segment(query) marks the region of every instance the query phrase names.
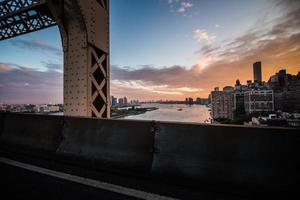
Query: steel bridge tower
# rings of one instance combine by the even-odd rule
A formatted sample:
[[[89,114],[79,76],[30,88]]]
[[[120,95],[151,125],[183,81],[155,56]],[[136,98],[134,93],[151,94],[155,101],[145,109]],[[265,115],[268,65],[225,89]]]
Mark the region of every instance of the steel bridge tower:
[[[64,55],[64,106],[65,110],[64,114],[70,116],[84,116],[106,118],[110,118],[110,99],[109,76],[110,72],[109,61],[109,0],[4,0],[0,2],[0,41],[56,25],[59,27]]]

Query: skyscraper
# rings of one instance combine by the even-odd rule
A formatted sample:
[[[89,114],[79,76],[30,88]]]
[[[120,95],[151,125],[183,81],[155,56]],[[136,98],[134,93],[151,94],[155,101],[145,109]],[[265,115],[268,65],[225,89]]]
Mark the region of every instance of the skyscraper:
[[[257,63],[256,61],[253,65],[253,66],[254,82],[261,83],[262,81],[262,76],[261,67],[261,63],[259,60]]]

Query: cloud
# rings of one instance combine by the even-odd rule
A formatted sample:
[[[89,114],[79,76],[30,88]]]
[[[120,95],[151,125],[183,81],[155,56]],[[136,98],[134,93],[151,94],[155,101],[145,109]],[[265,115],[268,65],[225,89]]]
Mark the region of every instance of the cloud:
[[[117,66],[112,66],[111,69],[111,79],[114,80],[118,80],[127,81],[131,80],[136,81],[142,81],[147,83],[163,85],[167,85],[175,87],[184,87],[191,77],[189,76],[198,70],[198,66],[195,66],[189,69],[181,66],[176,66],[160,68],[156,68],[149,66],[145,66],[139,69],[122,68]]]
[[[299,8],[300,4],[299,0],[272,0],[275,2],[275,6],[283,8],[285,10],[291,11],[293,10],[297,10],[295,9]]]
[[[211,44],[207,43],[199,50],[195,54],[199,59],[199,63],[191,67],[181,66],[175,65],[170,67],[156,68],[152,66],[144,66],[138,69],[128,68],[125,69],[118,66],[112,66],[111,71],[112,84],[111,85],[111,94],[147,100],[152,99],[183,99],[188,96],[194,97],[206,97],[215,86],[223,87],[227,85],[234,85],[236,79],[240,79],[242,83],[253,79],[252,70],[252,64],[258,60],[262,61],[263,80],[268,81],[269,76],[275,74],[279,69],[286,68],[288,73],[296,74],[300,69],[300,9],[294,8],[271,23],[273,25],[268,28],[263,29],[252,27],[249,31],[238,37],[220,44],[215,43]],[[200,39],[209,38],[208,34]]]
[[[194,5],[192,3],[188,2],[182,1],[179,8],[178,7],[177,12],[181,13],[186,11],[187,9],[192,7]]]
[[[193,7],[193,5],[190,1],[184,0],[167,0],[168,3],[171,7],[172,11],[174,11],[178,13],[184,13],[189,9]]]
[[[51,101],[57,103],[62,103],[63,87],[63,77],[62,73],[57,72],[53,71],[40,71],[30,68],[11,63],[8,65],[4,63],[0,63],[0,66],[7,65],[10,70],[8,71],[0,71],[0,102],[9,103],[34,103],[38,104],[43,103],[47,103]]]
[[[58,63],[48,62],[42,61],[41,63],[45,66],[48,71],[54,71],[62,73],[63,71],[63,65]]]
[[[199,62],[191,67],[177,65],[159,68],[154,66],[144,65],[137,69],[129,67],[111,66],[111,94],[117,96],[126,96],[132,99],[148,100],[153,99],[163,99],[184,100],[187,96],[196,97],[206,97],[215,86],[220,86],[233,85],[236,79],[240,79],[244,84],[246,80],[252,79],[252,64],[258,60],[262,61],[263,80],[268,80],[268,77],[283,68],[287,69],[288,73],[297,73],[300,69],[300,8],[295,5],[291,6],[287,5],[284,1],[279,1],[278,6],[287,8],[281,17],[269,23],[269,25],[262,28],[257,26],[253,27],[247,32],[231,40],[220,43],[214,42],[210,43],[205,41],[214,41],[213,35],[209,34],[204,30],[199,29],[197,36],[204,45],[194,54],[198,57]],[[0,63],[0,101],[16,103],[16,102],[29,103],[62,102],[62,95],[63,91],[61,70],[63,65],[48,61],[43,63],[47,70],[43,72],[32,69],[11,63]],[[179,0],[173,0],[168,3],[173,4],[180,2]],[[286,0],[289,1],[298,2],[300,1]]]
[[[121,96],[130,94],[132,98],[137,98],[145,100],[154,99],[165,97],[169,99],[178,99],[178,97],[183,98],[187,95],[199,95],[203,90],[199,85],[199,71],[200,67],[196,65],[191,68],[187,68],[182,66],[176,66],[160,68],[155,68],[151,66],[145,66],[139,69],[123,68],[116,66],[111,66],[111,90],[112,94]],[[150,93],[153,96],[150,99]]]
[[[178,95],[183,94],[179,91],[178,91],[173,88],[169,88],[168,85],[153,85],[146,82],[140,81],[132,81],[134,80],[125,81],[113,80],[112,83],[113,84],[117,85],[125,89],[126,90],[133,89],[138,90],[149,93],[156,94],[161,94],[174,95]]]
[[[3,71],[8,71],[12,70],[11,66],[8,65],[4,63],[0,63],[0,72]]]
[[[184,99],[186,95],[193,95],[198,92],[202,89],[188,87],[176,88],[171,87],[167,85],[153,85],[149,83],[141,81],[124,81],[112,80],[111,83],[111,94],[115,96],[126,96],[130,98],[131,99],[148,100],[159,99],[166,99],[171,100]]]
[[[200,59],[210,57],[215,61],[211,63],[239,61],[250,56],[265,57],[271,58],[280,53],[286,52],[290,52],[290,49],[298,49],[300,40],[298,40],[297,35],[300,34],[300,7],[299,9],[291,12],[277,21],[277,23],[275,24],[268,30],[253,29],[247,33],[226,43],[212,47],[208,46],[204,46],[203,48],[196,52]],[[274,44],[279,45],[277,48],[271,49],[270,50],[269,46],[275,47]],[[262,49],[266,49],[263,53]]]
[[[209,35],[205,30],[199,29],[197,29],[193,31],[194,35],[194,38],[199,42],[203,42],[209,44],[214,43],[216,36],[212,35]]]
[[[280,69],[285,68],[290,73],[296,74],[300,69],[300,8],[294,9],[275,21],[271,27],[265,30],[252,28],[249,32],[239,37],[226,42],[222,44],[212,46],[206,45],[196,52],[200,63],[203,59],[210,58],[210,62],[202,72],[201,77],[211,77],[211,88],[218,86],[233,85],[235,78],[244,81],[253,79],[252,74],[252,65],[255,61],[260,60],[262,61],[262,68],[264,80],[268,81],[269,76],[273,74]]]
[[[29,41],[27,40],[23,40],[19,39],[17,40],[12,40],[11,43],[16,46],[20,48],[24,48],[32,50],[40,50],[47,51],[53,53],[54,53],[59,56],[63,55],[62,49],[56,47],[45,43],[44,41],[40,40],[38,40],[34,39]]]

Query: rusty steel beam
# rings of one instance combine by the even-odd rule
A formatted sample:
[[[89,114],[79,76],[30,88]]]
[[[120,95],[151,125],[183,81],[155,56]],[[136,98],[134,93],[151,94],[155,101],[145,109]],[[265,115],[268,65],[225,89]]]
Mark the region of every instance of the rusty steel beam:
[[[6,0],[4,1],[0,1],[0,20],[2,20],[6,18],[12,17],[21,13],[34,9],[39,6],[44,5],[46,4],[46,0],[39,0],[33,1],[29,0],[25,1],[19,0]]]
[[[7,0],[0,2],[0,41],[6,39],[14,37],[39,30],[56,25],[56,23],[53,18],[48,8],[45,0],[38,0],[34,1],[30,0]]]
[[[57,24],[61,35],[64,54],[64,105],[65,109],[64,114],[71,116],[85,116],[103,118],[110,118],[109,68],[109,0],[5,0],[0,2],[0,40],[7,39],[46,28]]]
[[[70,116],[87,116],[101,118],[110,118],[109,72],[109,0],[47,0],[48,7],[53,15],[61,33],[64,56],[64,114]]]

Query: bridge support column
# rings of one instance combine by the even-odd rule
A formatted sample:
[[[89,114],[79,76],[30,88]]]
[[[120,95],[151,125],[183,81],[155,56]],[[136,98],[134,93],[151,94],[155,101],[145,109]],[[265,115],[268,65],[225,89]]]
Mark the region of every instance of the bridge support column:
[[[82,116],[110,118],[110,103],[109,80],[109,5],[108,0],[48,0],[47,2],[50,10],[56,21],[59,27],[63,44],[64,58],[64,114],[70,116]]]

